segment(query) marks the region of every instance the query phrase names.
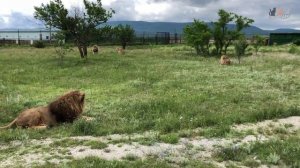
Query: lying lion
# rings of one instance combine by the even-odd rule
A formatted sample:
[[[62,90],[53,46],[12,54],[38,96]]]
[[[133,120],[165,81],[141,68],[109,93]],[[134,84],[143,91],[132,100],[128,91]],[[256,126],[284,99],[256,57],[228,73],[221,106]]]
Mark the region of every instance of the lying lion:
[[[15,127],[30,128],[44,128],[51,127],[59,123],[66,122],[72,122],[80,116],[83,110],[84,104],[85,94],[78,91],[72,91],[60,97],[56,100],[44,107],[39,107],[28,109],[20,113],[18,117],[5,127],[0,127],[2,129]]]
[[[117,47],[119,48],[116,48],[116,52],[121,55],[124,55],[125,53],[125,49],[121,48]]]
[[[229,57],[225,55],[222,55],[220,59],[220,64],[223,65],[230,65],[231,63],[231,61]]]

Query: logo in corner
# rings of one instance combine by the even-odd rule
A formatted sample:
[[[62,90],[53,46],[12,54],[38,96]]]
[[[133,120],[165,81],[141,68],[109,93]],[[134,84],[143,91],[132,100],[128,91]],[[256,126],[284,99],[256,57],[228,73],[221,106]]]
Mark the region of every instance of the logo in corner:
[[[269,16],[271,17],[275,17],[283,19],[288,19],[286,18],[290,17],[291,13],[290,15],[290,11],[289,9],[285,9],[280,7],[281,8],[274,7],[273,9],[269,9]]]

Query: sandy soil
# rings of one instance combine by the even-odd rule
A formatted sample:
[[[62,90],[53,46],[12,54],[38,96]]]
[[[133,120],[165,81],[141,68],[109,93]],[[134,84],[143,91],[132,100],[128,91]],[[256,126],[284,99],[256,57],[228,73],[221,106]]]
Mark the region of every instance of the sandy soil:
[[[116,140],[126,140],[130,139],[132,140],[145,137],[153,137],[158,133],[152,132],[147,132],[143,134],[121,135],[117,134],[99,137],[85,136],[69,137],[72,139],[86,141],[99,141],[110,144],[104,149],[92,149],[88,146],[84,146],[68,147],[64,149],[68,151],[66,155],[76,159],[84,158],[90,156],[94,156],[109,160],[120,160],[129,156],[133,157],[144,158],[148,156],[156,156],[159,158],[167,160],[173,163],[179,163],[191,159],[198,159],[214,163],[217,167],[225,167],[225,164],[216,162],[212,158],[213,153],[221,147],[225,147],[229,146],[236,147],[258,141],[268,141],[273,135],[267,136],[261,134],[251,135],[246,135],[245,137],[235,138],[207,138],[201,137],[185,138],[181,138],[177,144],[155,143],[152,146],[142,145],[137,142],[133,142],[129,144],[122,143],[112,144],[108,142]],[[54,163],[59,163],[69,161],[63,158],[64,155],[58,152],[58,149],[52,149],[51,155],[48,151],[31,151],[23,155],[19,155],[29,146],[35,146],[39,145],[48,146],[55,141],[60,140],[48,138],[41,140],[31,140],[24,146],[22,141],[14,141],[7,145],[1,145],[0,150],[15,146],[19,147],[15,155],[9,156],[0,162],[0,167],[9,167],[15,165],[16,161],[22,165],[29,167],[33,164],[43,164],[47,161]],[[300,130],[300,117],[295,116],[277,120],[268,120],[253,124],[245,124],[232,126],[232,129],[239,132],[244,132],[248,130],[252,130],[255,131],[265,129],[274,129],[279,127],[283,127],[290,132]],[[54,156],[61,156],[61,159],[50,158]]]

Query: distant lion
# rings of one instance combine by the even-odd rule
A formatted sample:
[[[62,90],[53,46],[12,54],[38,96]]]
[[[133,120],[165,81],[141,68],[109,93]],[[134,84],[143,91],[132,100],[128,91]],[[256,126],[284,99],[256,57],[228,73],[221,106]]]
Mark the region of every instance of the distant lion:
[[[117,47],[119,48],[116,48],[117,53],[123,55],[125,54],[125,50],[123,48]]]
[[[84,104],[85,94],[78,91],[72,91],[65,94],[49,104],[48,106],[42,107],[38,107],[25,110],[20,113],[18,117],[5,127],[0,127],[2,129],[15,127],[30,128],[45,128],[54,126],[59,123],[66,122],[72,122],[80,116],[83,111]]]
[[[231,63],[230,58],[227,56],[226,55],[222,55],[220,59],[220,64],[223,65],[230,65]]]
[[[93,54],[97,54],[99,50],[97,46],[95,45],[94,45],[92,50],[93,52]]]

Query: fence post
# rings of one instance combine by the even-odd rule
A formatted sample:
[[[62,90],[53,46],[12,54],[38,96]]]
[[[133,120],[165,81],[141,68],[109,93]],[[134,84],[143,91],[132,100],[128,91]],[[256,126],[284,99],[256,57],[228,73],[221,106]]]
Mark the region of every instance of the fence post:
[[[40,29],[40,42],[42,39],[42,34]]]
[[[145,43],[145,32],[143,32],[143,39],[142,42],[144,46]]]
[[[17,44],[20,45],[20,37],[19,33],[20,33],[18,28],[18,40]]]

